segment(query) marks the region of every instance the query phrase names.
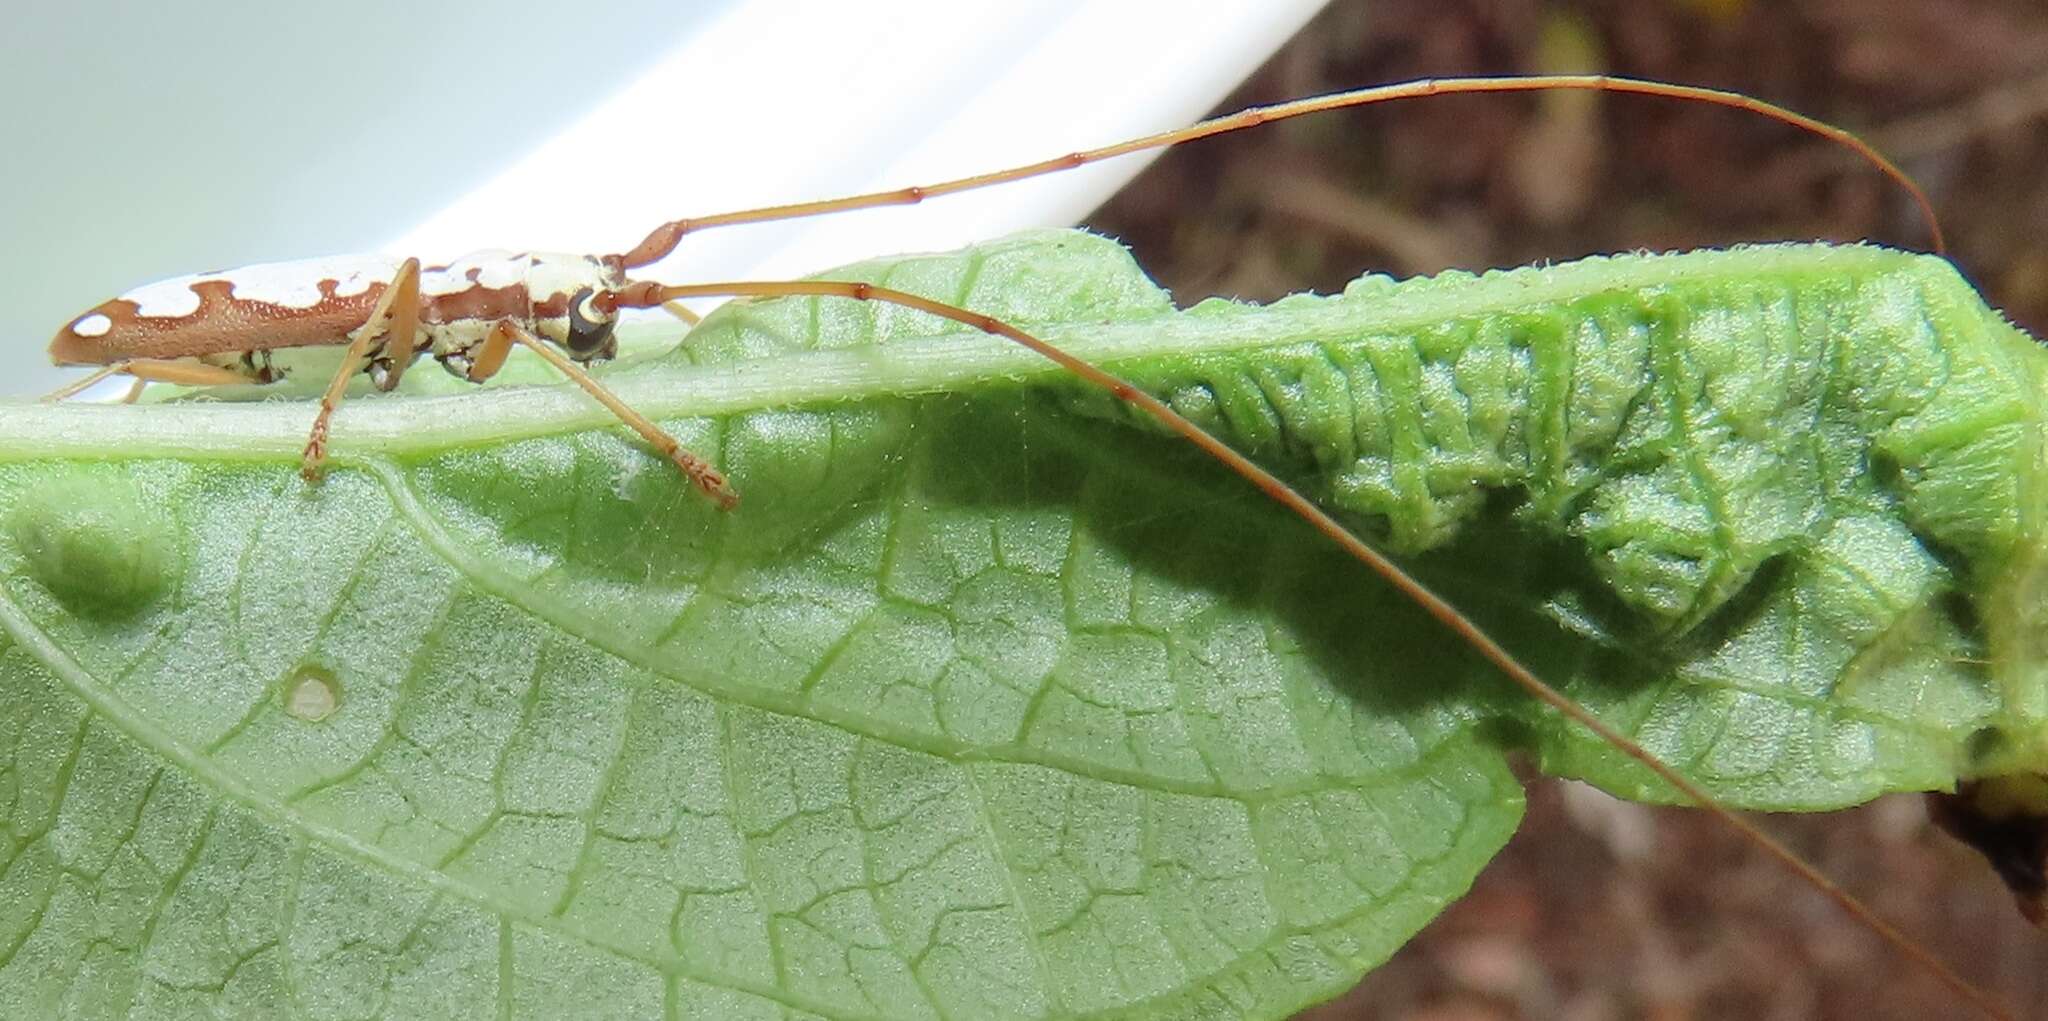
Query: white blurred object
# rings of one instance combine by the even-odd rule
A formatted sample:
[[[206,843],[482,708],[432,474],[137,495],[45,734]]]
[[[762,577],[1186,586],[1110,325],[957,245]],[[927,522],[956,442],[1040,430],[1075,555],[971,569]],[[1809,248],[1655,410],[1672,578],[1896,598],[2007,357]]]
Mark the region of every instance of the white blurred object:
[[[839,0],[780,0],[683,8],[658,0],[626,0],[565,10],[541,0],[446,6],[360,0],[344,20],[322,7],[216,0],[207,18],[187,6],[93,2],[28,8],[0,47],[0,88],[39,99],[21,136],[41,144],[0,151],[0,228],[9,238],[5,321],[18,370],[5,378],[17,394],[55,386],[40,349],[61,322],[98,301],[150,279],[247,263],[365,250],[446,259],[480,247],[621,252],[665,219],[922,183],[1039,159],[1195,120],[1304,23],[1324,0],[1260,0],[1207,4],[1146,0],[971,4],[942,0],[849,4]],[[1026,227],[1071,224],[1144,165],[1129,159],[926,204],[697,234],[649,274],[667,280],[787,277],[872,255],[946,248]]]

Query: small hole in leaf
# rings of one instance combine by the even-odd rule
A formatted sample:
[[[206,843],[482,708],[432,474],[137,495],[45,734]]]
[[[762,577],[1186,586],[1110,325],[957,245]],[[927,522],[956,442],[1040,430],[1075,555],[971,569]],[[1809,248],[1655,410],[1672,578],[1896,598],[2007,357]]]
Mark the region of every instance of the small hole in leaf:
[[[321,667],[301,667],[288,678],[284,692],[284,709],[290,716],[309,722],[319,722],[330,716],[338,708],[340,689],[339,683],[332,673]]]

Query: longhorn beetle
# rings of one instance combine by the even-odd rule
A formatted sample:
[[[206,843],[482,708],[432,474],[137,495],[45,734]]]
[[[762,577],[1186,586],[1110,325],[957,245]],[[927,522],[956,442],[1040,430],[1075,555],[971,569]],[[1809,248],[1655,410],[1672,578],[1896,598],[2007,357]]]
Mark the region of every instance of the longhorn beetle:
[[[1639,762],[1797,874],[1990,1016],[2006,1016],[2004,1010],[1789,850],[1717,801],[1706,790],[1545,683],[1489,635],[1306,497],[1144,391],[1005,322],[918,295],[863,283],[827,281],[749,281],[672,285],[629,275],[664,258],[692,231],[880,206],[905,205],[1312,113],[1397,99],[1456,93],[1597,90],[1703,102],[1758,113],[1836,142],[1860,155],[1912,194],[1940,251],[1944,244],[1929,200],[1899,168],[1849,132],[1760,100],[1728,91],[1601,75],[1429,79],[1340,92],[1240,111],[1193,125],[1010,168],[933,184],[665,222],[624,253],[605,256],[480,251],[443,266],[422,267],[416,258],[352,256],[273,264],[176,278],[141,287],[94,307],[61,328],[49,347],[54,363],[99,367],[47,399],[62,400],[109,376],[124,374],[136,380],[129,399],[148,381],[204,386],[280,379],[271,354],[280,349],[346,345],[344,357],[319,402],[301,461],[302,475],[316,482],[327,451],[329,422],[353,376],[367,372],[377,390],[393,390],[412,361],[429,354],[454,375],[481,384],[500,370],[514,345],[526,346],[567,376],[674,463],[696,487],[725,510],[737,506],[738,496],[721,472],[615,396],[583,367],[616,355],[615,323],[621,309],[654,309],[688,296],[825,296],[895,304],[954,321],[1023,345],[1137,408],[1247,480],[1376,572],[1536,698]]]

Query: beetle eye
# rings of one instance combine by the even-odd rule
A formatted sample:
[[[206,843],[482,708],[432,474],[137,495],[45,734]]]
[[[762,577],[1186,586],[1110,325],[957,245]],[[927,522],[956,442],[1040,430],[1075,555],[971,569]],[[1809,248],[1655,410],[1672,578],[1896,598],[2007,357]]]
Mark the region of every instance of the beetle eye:
[[[576,292],[569,304],[566,346],[571,354],[581,360],[587,360],[608,349],[615,324],[614,319],[599,312],[592,301],[595,291],[589,287]]]

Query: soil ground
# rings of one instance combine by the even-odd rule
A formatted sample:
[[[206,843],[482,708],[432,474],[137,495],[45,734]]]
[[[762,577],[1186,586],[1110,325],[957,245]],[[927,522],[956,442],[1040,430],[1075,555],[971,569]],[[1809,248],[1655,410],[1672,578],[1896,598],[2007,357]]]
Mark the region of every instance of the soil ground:
[[[1261,300],[1300,290],[1333,291],[1363,272],[1418,273],[1559,261],[1597,252],[1827,237],[1926,248],[1927,236],[1903,194],[1850,155],[1758,117],[1661,100],[1460,96],[1312,118],[1172,151],[1089,222],[1131,243],[1141,262],[1185,304],[1212,293]],[[1950,254],[1992,302],[2037,336],[2048,335],[2048,6],[2033,0],[1614,0],[1565,4],[1525,0],[1338,0],[1221,108],[1228,109],[1371,83],[1450,74],[1596,70],[1739,90],[1858,131],[1927,185],[1950,236]],[[1303,1015],[1316,1021],[1359,1019],[1913,1019],[1967,1016],[1945,991],[1712,821],[1696,813],[1619,804],[1581,787],[1537,781],[1526,826],[1466,897],[1349,996]],[[1980,860],[1930,828],[1915,796],[1830,815],[1765,821],[1822,869],[2027,1017],[2048,1016],[2048,937],[2027,925]]]

